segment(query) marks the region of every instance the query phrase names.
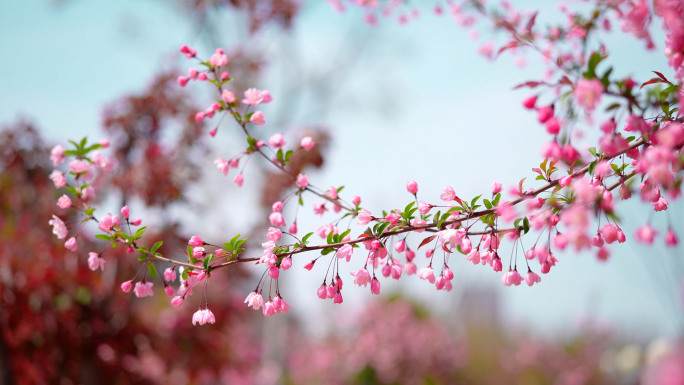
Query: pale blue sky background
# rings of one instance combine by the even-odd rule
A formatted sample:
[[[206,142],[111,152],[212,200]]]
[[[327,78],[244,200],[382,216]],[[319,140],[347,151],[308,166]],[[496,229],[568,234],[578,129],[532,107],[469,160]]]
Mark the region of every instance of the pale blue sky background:
[[[421,19],[401,28],[388,22],[376,30],[363,24],[359,13],[336,14],[324,4],[305,8],[291,37],[272,31],[256,39],[254,49],[267,49],[274,57],[261,87],[271,89],[275,99],[271,109],[277,109],[279,100],[302,98],[302,106],[314,105],[317,95],[310,90],[310,80],[343,62],[338,77],[331,84],[330,109],[304,108],[291,112],[291,122],[328,124],[335,141],[325,170],[310,174],[310,181],[319,186],[346,184],[346,193],[362,195],[367,208],[375,211],[405,206],[409,199],[403,186],[410,178],[419,181],[421,199],[435,201],[445,185],[453,185],[460,197],[471,197],[487,191],[495,179],[509,185],[526,176],[541,159],[537,150],[547,138],[532,114],[519,107],[527,92],[510,90],[519,82],[538,78],[542,68],[536,56],[528,55],[526,69],[517,69],[508,56],[493,64],[476,55],[476,46],[449,17],[437,18],[425,11]],[[100,115],[103,104],[145,88],[157,68],[188,67],[176,50],[182,44],[197,45],[207,55],[214,47],[204,47],[184,13],[162,1],[69,1],[58,7],[47,1],[28,0],[0,2],[0,122],[7,123],[22,117],[30,118],[55,141],[87,135],[99,139]],[[681,249],[666,251],[660,244],[647,249],[630,242],[614,249],[609,264],[598,263],[593,255],[559,254],[560,263],[537,287],[502,288],[497,274],[462,261],[452,262],[457,284],[453,293],[437,292],[415,278],[403,280],[401,289],[408,295],[434,302],[437,309],[451,308],[465,289],[475,286],[494,287],[500,294],[504,324],[553,335],[568,335],[579,321],[592,318],[624,335],[640,338],[680,334],[684,325],[679,297],[673,292],[679,288],[672,265],[677,261],[681,275]],[[314,296],[321,275],[303,272],[298,261],[294,273],[285,274],[286,293],[294,307],[326,317],[338,315]],[[641,54],[641,44],[618,38],[613,45],[613,62],[622,66],[616,71],[647,80],[650,70],[666,70],[664,58],[656,54]],[[349,279],[342,311],[349,311],[370,298],[369,291],[353,287]],[[647,208],[635,205],[627,211],[624,228],[629,234],[647,218]],[[222,24],[225,47],[239,37],[232,18]],[[308,75],[294,90],[284,88],[283,76],[296,77],[295,67]],[[540,1],[528,3],[552,12],[556,6]],[[664,214],[654,215],[654,225],[664,230]],[[670,215],[675,219],[682,214],[681,205],[673,205]],[[237,196],[229,180],[223,180],[229,197]],[[237,227],[224,216],[215,218],[218,224]],[[299,229],[318,225],[302,218]],[[343,267],[343,273],[360,267],[353,263]],[[226,209],[239,216],[240,210],[226,203]],[[383,280],[383,288],[398,287]],[[675,221],[681,231],[681,220]]]

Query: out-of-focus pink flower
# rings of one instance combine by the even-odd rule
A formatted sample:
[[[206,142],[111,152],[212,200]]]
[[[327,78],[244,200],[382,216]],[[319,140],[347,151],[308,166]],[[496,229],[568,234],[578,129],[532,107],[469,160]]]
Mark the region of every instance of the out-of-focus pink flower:
[[[234,177],[233,182],[235,184],[239,187],[242,187],[244,182],[244,178],[242,174],[240,173]]]
[[[419,278],[423,280],[427,280],[429,283],[434,284],[435,282],[435,278],[433,270],[430,266],[428,266],[421,269],[418,274]]]
[[[588,111],[593,111],[598,103],[599,103],[603,92],[603,85],[600,80],[596,79],[597,78],[591,79],[581,78],[577,83],[575,87],[574,94],[577,103]]]
[[[97,253],[93,252],[89,252],[88,264],[90,269],[93,271],[97,270],[99,267],[102,271],[104,270],[105,260],[98,255]]]
[[[315,146],[315,142],[314,141],[310,136],[305,136],[307,137],[302,138],[300,144],[301,147],[307,151],[309,151]]]
[[[309,184],[308,179],[306,175],[302,173],[300,173],[296,178],[295,185],[300,188],[306,188],[308,185]]]
[[[169,282],[174,282],[177,276],[174,268],[169,267],[164,270],[164,279]]]
[[[50,156],[50,160],[52,161],[54,167],[56,167],[60,165],[65,159],[64,150],[63,146],[62,146],[58,144],[52,148]]]
[[[364,268],[357,270],[359,271],[351,272],[351,274],[354,278],[354,284],[366,287],[370,282],[371,284],[371,277],[367,269],[364,266]]]
[[[53,183],[56,188],[64,187],[66,184],[66,179],[63,173],[57,170],[54,170],[49,176]]]
[[[251,116],[249,121],[258,126],[262,126],[266,124],[265,119],[263,112],[259,111],[255,111]]]
[[[130,292],[130,291],[132,287],[132,280],[130,280],[122,283],[120,287],[123,292],[126,293]]]
[[[66,241],[64,245],[67,249],[72,251],[76,251],[78,246],[77,245],[76,239],[75,237],[71,237]]]
[[[646,224],[637,228],[634,235],[636,240],[643,243],[652,244],[655,237],[657,233],[650,224]]]
[[[204,241],[200,237],[196,236],[191,236],[190,240],[188,241],[188,245],[197,247],[202,246],[204,245]]]
[[[282,148],[286,143],[282,134],[283,133],[274,133],[268,140],[268,145],[272,147],[278,149]]]
[[[244,98],[241,102],[248,105],[256,106],[260,104],[263,100],[262,92],[260,90],[253,88],[248,88],[244,93]]]

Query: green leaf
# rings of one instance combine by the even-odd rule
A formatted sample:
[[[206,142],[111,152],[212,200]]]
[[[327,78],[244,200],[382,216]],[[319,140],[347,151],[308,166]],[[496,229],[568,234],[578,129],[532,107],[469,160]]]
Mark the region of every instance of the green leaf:
[[[146,226],[143,226],[143,227],[137,230],[134,236],[134,237],[136,240],[140,238],[144,233],[146,229]]]
[[[308,240],[308,239],[315,233],[311,232],[307,234],[302,238],[302,242],[305,246],[306,245]]]
[[[98,234],[94,236],[98,239],[100,239],[106,241],[111,241],[112,239],[113,238],[109,235],[103,234]]]
[[[484,199],[483,202],[485,206],[488,210],[492,208],[492,204],[491,203],[488,199]]]
[[[150,251],[153,253],[157,250],[163,245],[163,241],[157,241],[152,247]]]
[[[479,199],[480,199],[482,195],[479,195],[477,196],[471,200],[470,207],[475,206],[475,205]]]
[[[335,250],[334,248],[323,248],[325,249],[321,250],[321,254],[324,255],[325,255],[329,254]]]
[[[332,231],[330,231],[326,239],[326,243],[329,244],[333,243],[333,238],[334,232]]]
[[[157,269],[154,263],[150,262],[148,264],[148,271],[149,271],[152,278],[157,278],[158,274]]]

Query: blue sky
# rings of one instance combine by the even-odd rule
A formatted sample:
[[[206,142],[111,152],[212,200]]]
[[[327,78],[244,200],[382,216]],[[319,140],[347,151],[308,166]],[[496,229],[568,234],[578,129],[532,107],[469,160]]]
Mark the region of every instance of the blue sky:
[[[460,196],[471,197],[486,191],[495,179],[509,186],[526,175],[541,161],[537,148],[548,139],[532,114],[519,107],[525,92],[511,90],[517,83],[538,77],[543,68],[532,54],[527,57],[528,67],[518,70],[506,56],[494,64],[476,55],[477,45],[447,17],[437,18],[427,13],[420,19],[402,28],[388,23],[375,30],[361,23],[359,13],[336,14],[323,4],[305,9],[294,31],[288,37],[271,30],[255,40],[255,49],[262,48],[274,56],[260,87],[273,90],[275,110],[279,100],[300,97],[302,106],[315,105],[317,96],[303,79],[295,90],[280,86],[295,61],[311,79],[344,62],[331,86],[332,94],[327,96],[331,109],[301,108],[291,112],[291,120],[301,123],[322,123],[330,127],[335,142],[325,169],[312,174],[309,179],[318,186],[346,185],[346,193],[361,195],[371,211],[405,206],[409,198],[402,187],[410,178],[419,181],[421,198],[436,200],[443,187],[451,184]],[[4,54],[0,66],[0,122],[5,123],[24,117],[32,119],[55,141],[87,135],[99,139],[100,115],[103,104],[144,88],[158,68],[187,67],[176,50],[181,44],[198,44],[207,53],[214,47],[203,47],[194,28],[181,11],[161,1],[70,1],[58,6],[49,1],[1,2],[0,7],[0,45]],[[458,282],[453,293],[439,293],[414,279],[399,286],[383,282],[384,287],[401,290],[408,295],[436,303],[436,310],[450,308],[468,287],[485,286],[500,292],[506,325],[537,330],[549,335],[566,334],[582,319],[594,319],[625,334],[647,337],[680,333],[684,322],[677,298],[671,294],[677,287],[670,266],[678,256],[660,246],[646,249],[630,242],[614,249],[610,263],[599,264],[591,254],[560,253],[561,264],[536,287],[502,288],[497,274],[461,261],[453,265]],[[659,54],[633,56],[642,45],[623,39],[611,40],[616,64],[625,65],[623,72],[645,80],[650,70],[665,70],[665,61]],[[300,292],[291,301],[296,307],[323,315],[335,313],[314,296],[320,277],[303,272],[298,263],[288,286],[291,293]],[[646,219],[647,208],[634,203],[627,212],[624,228],[629,233]],[[344,306],[348,309],[369,299],[369,292],[348,286]],[[225,23],[225,47],[238,38],[229,23]],[[312,219],[303,219],[299,228],[318,226]],[[664,218],[656,214],[654,224],[663,228]],[[681,205],[672,205],[672,215],[681,211]],[[538,1],[546,12],[555,8]]]

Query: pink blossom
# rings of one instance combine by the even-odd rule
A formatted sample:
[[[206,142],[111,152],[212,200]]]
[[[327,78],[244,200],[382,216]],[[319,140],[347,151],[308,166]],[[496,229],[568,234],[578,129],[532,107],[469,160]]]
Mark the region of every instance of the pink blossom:
[[[593,111],[598,103],[599,103],[603,92],[603,85],[601,81],[596,78],[592,79],[581,78],[577,83],[575,87],[574,94],[577,103],[588,111]]]
[[[230,163],[221,157],[218,157],[214,162],[218,170],[224,174],[224,176],[228,174],[230,168],[229,164]]]
[[[434,284],[435,282],[435,278],[433,270],[431,266],[428,266],[421,269],[418,274],[419,278],[423,280],[427,280],[429,283]]]
[[[282,134],[283,133],[274,133],[268,140],[268,145],[272,147],[278,149],[283,147],[286,143]]]
[[[454,191],[452,187],[451,186],[447,186],[444,190],[442,194],[440,195],[440,199],[444,201],[452,201],[454,200],[456,196]]]
[[[280,272],[280,271],[277,266],[273,266],[269,268],[268,273],[270,277],[274,279],[278,279]]]
[[[172,298],[171,303],[174,307],[179,307],[181,304],[182,306],[183,300],[184,300],[182,296],[176,296]]]
[[[354,206],[358,206],[361,202],[361,197],[357,195],[354,195],[351,200],[351,202]]]
[[[328,188],[325,193],[330,199],[334,200],[338,199],[338,192],[336,188],[332,186]]]
[[[263,90],[261,91],[262,103],[270,103],[273,99],[271,93],[267,90]]]
[[[73,159],[69,164],[69,166],[70,170],[76,174],[86,173],[90,171],[91,169],[91,164],[84,160],[77,159]]]
[[[312,260],[303,267],[307,270],[312,270],[313,267],[315,263],[315,260]]]
[[[290,256],[289,256],[282,259],[280,266],[284,272],[291,268],[292,264],[292,260]]]
[[[63,173],[57,170],[54,170],[49,176],[53,183],[56,188],[64,187],[66,184],[66,179]]]
[[[200,324],[198,325],[203,325],[208,323],[213,324],[215,323],[215,317],[213,313],[208,309],[201,309],[194,313],[192,317],[192,324],[195,325]]]
[[[121,208],[120,212],[123,218],[127,220],[129,219],[130,211],[129,207],[127,206],[125,206]]]
[[[253,88],[248,88],[244,93],[244,98],[241,102],[248,105],[256,106],[263,102],[263,99],[262,92],[257,89]]]
[[[236,97],[234,93],[228,90],[223,90],[221,96],[222,100],[226,103],[231,104],[236,101]]]
[[[359,271],[351,272],[351,274],[354,278],[354,283],[358,286],[362,286],[366,287],[368,285],[367,284],[371,283],[371,277],[367,269],[364,266],[364,268],[357,270]]]
[[[404,266],[404,271],[406,274],[407,275],[411,275],[416,274],[417,270],[417,266],[413,262],[409,261]]]
[[[662,211],[667,210],[668,206],[668,203],[666,199],[661,196],[656,202],[653,202],[653,207],[655,211]]]
[[[381,285],[379,281],[376,277],[373,277],[372,281],[371,282],[371,293],[374,294],[378,295],[380,293]]]
[[[262,296],[261,293],[255,292],[257,291],[252,291],[246,298],[244,302],[245,303],[246,303],[248,307],[252,307],[254,310],[258,310],[260,307],[264,306],[264,301]]]
[[[169,282],[174,282],[177,276],[174,268],[169,267],[164,270],[164,279]]]
[[[334,303],[337,304],[341,304],[343,301],[343,299],[340,291],[339,291],[335,294],[334,299]]]
[[[554,117],[553,117],[546,121],[545,125],[547,133],[551,134],[552,135],[557,135],[560,131],[560,124],[558,120]]]
[[[224,54],[222,49],[217,49],[215,53],[210,57],[209,62],[212,66],[217,67],[219,67],[227,64],[228,63],[228,59],[226,55]]]
[[[498,182],[493,182],[491,189],[492,195],[495,195],[501,192],[502,190],[502,184]]]
[[[235,184],[239,187],[242,187],[244,182],[244,178],[242,174],[240,173],[234,177],[233,182]]]
[[[258,126],[262,126],[266,124],[265,119],[263,112],[259,111],[255,111],[251,116],[249,121]]]
[[[416,181],[412,180],[408,182],[407,181],[406,187],[407,191],[411,194],[416,195],[418,190],[418,185]]]
[[[48,223],[53,226],[53,230],[52,231],[55,236],[60,240],[66,238],[68,231],[66,226],[62,220],[58,217],[55,215],[53,215],[51,221],[50,219]]]
[[[98,255],[97,253],[93,252],[89,252],[88,264],[90,269],[93,271],[97,270],[99,267],[103,272],[104,268],[105,260]]]
[[[467,254],[466,259],[476,265],[480,263],[480,256],[479,249],[476,248]]]
[[[174,288],[168,285],[165,285],[164,290],[164,291],[168,298],[174,296],[175,292]]]
[[[349,244],[345,244],[338,249],[337,254],[338,258],[342,259],[346,259],[347,262],[349,262],[353,253],[353,247]]]
[[[554,107],[555,106],[551,105],[550,106],[546,106],[538,108],[537,111],[537,118],[540,123],[545,123],[550,119],[553,117],[554,111]]]
[[[361,209],[358,214],[357,217],[357,223],[360,225],[367,225],[370,221],[374,219],[374,218],[369,211],[365,209]]]
[[[296,221],[290,225],[289,232],[292,234],[296,234],[298,229],[297,230],[297,225]]]
[[[315,214],[322,215],[328,210],[325,204],[325,202],[318,202],[313,204],[314,212]]]
[[[278,228],[270,227],[268,230],[267,236],[270,241],[277,242],[281,239],[282,235],[282,231]]]
[[[498,205],[495,210],[496,214],[500,216],[505,222],[509,222],[516,218],[517,214],[511,204],[507,202],[503,202]]]
[[[195,236],[191,236],[190,240],[188,241],[188,245],[197,247],[202,246],[205,244],[201,237]]]
[[[454,274],[452,270],[447,266],[445,266],[443,272],[442,271],[442,276],[447,280],[449,281],[453,279],[454,278]]]
[[[129,223],[134,226],[138,226],[142,223],[142,219],[141,218],[137,218],[133,220]]]
[[[397,242],[394,247],[395,251],[399,252],[403,252],[405,250],[405,246],[406,246],[405,240],[402,239]]]
[[[679,241],[677,236],[673,229],[669,228],[671,229],[668,229],[665,235],[665,244],[670,247],[672,247],[677,246]]]
[[[273,226],[278,227],[282,226],[286,226],[286,223],[283,214],[280,212],[272,212],[269,216],[269,220],[272,225]]]
[[[56,167],[60,165],[65,159],[64,150],[63,146],[62,146],[58,144],[52,148],[50,156],[50,160],[52,161],[54,167]]]
[[[537,96],[530,96],[523,101],[523,106],[527,109],[531,109],[535,108],[536,103],[537,99]]]
[[[122,283],[120,287],[123,292],[126,293],[130,292],[130,291],[132,287],[132,280],[130,280]]]
[[[76,251],[78,246],[77,245],[76,239],[75,237],[71,237],[66,241],[64,245],[67,249],[72,251]]]
[[[645,224],[636,229],[634,236],[636,240],[643,243],[652,244],[655,237],[657,233],[649,224]]]
[[[525,280],[529,287],[533,286],[535,283],[539,283],[541,280],[540,276],[530,270],[529,270]]]
[[[151,282],[139,282],[141,281],[135,283],[134,291],[135,295],[140,298],[148,296],[153,296],[153,289],[152,291],[153,283]]]
[[[494,259],[492,263],[492,267],[494,271],[498,272],[502,271],[502,264],[501,259],[497,257],[497,258]]]
[[[304,150],[309,151],[315,146],[315,143],[313,139],[309,136],[305,136],[305,137],[301,139],[300,145]]]
[[[302,173],[300,173],[296,178],[295,185],[300,188],[306,188],[308,185],[309,184],[308,179],[306,175]]]

